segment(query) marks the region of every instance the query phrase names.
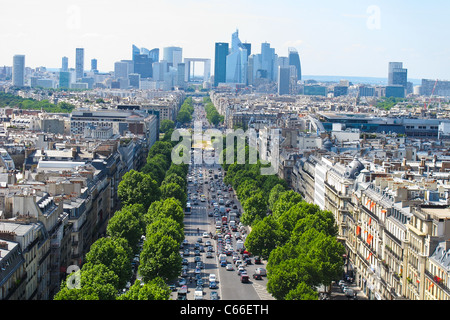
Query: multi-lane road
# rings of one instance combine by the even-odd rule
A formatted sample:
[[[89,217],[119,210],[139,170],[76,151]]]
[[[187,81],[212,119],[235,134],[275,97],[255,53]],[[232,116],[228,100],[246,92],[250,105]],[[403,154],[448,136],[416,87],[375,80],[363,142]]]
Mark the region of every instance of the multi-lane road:
[[[228,199],[233,202],[226,209],[238,212],[243,210],[233,190],[223,182],[223,170],[219,164],[194,163],[194,152],[202,152],[202,150],[193,150],[189,169],[188,186],[188,201],[191,205],[191,210],[185,214],[184,226],[186,243],[180,248],[180,253],[183,257],[184,261],[183,267],[185,271],[184,276],[181,275],[172,294],[172,299],[178,299],[181,295],[177,294],[182,285],[187,286],[186,299],[191,300],[195,299],[195,292],[198,285],[196,280],[200,278],[203,282],[203,300],[210,300],[212,291],[216,291],[220,300],[274,300],[266,291],[267,277],[257,280],[252,278],[257,268],[265,268],[265,262],[254,264],[254,257],[250,257],[251,263],[244,267],[250,279],[248,283],[242,283],[236,266],[233,262],[233,255],[226,256],[227,262],[233,266],[232,270],[220,265],[219,259],[220,249],[227,245],[223,239],[223,246],[215,235],[219,234],[216,230],[216,222],[222,218],[219,212],[214,215],[213,201],[218,203],[220,197],[225,203]],[[231,234],[228,243],[236,252],[236,234],[244,239],[249,230],[243,226],[239,226],[236,233],[225,227],[219,232],[224,238],[227,233]],[[193,116],[193,121],[206,121],[204,109],[201,104],[196,104]],[[209,289],[209,274],[214,274],[216,278],[217,288]],[[203,264],[203,268],[195,270],[199,261]],[[212,247],[213,252],[207,252],[211,250],[208,245]],[[242,259],[242,253],[237,256]],[[187,282],[184,284],[182,278]]]

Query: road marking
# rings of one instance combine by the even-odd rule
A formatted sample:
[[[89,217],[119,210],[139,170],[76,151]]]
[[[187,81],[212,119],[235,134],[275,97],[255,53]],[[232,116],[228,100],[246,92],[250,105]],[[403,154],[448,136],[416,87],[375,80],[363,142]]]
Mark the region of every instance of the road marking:
[[[254,281],[252,281],[252,284],[256,292],[262,301],[263,300],[275,300],[267,291],[266,287]]]

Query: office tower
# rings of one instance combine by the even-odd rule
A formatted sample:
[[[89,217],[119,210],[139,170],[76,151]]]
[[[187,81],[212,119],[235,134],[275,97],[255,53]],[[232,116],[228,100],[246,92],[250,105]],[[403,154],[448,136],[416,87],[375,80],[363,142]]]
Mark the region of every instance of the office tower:
[[[150,57],[152,60],[152,62],[159,62],[159,49],[157,48],[155,48],[153,49],[148,52],[149,59]]]
[[[166,60],[169,65],[171,65],[176,68],[178,64],[182,62],[182,48],[178,47],[165,47],[163,50],[163,59]]]
[[[63,72],[67,72],[68,70],[68,57],[64,56],[63,58],[62,56],[62,64],[61,71]]]
[[[63,88],[67,89],[70,88],[70,79],[71,77],[70,72],[66,71],[61,71],[59,74],[59,88]]]
[[[76,79],[79,79],[83,77],[84,71],[84,48],[76,48],[76,66],[75,64]]]
[[[137,46],[133,45],[132,46],[132,60],[133,58],[133,61],[135,56],[140,54],[140,50]]]
[[[407,86],[407,69],[403,68],[403,63],[401,62],[389,62],[388,84],[389,86],[393,86],[398,85],[403,86],[406,90]]]
[[[288,51],[289,65],[294,66],[295,66],[296,70],[297,80],[299,81],[302,79],[301,68],[300,60],[299,55],[296,49],[291,47],[292,48],[288,48]]]
[[[226,83],[247,83],[248,61],[247,48],[246,50],[239,38],[237,29],[236,32],[232,34],[232,43],[230,52],[226,58]]]
[[[91,59],[91,71],[94,71],[92,72],[98,71],[97,66],[97,59]]]
[[[266,71],[267,73],[267,79],[274,81],[276,75],[274,71],[274,66],[276,66],[276,58],[275,49],[270,47],[270,43],[262,43],[261,46],[261,69]]]
[[[185,86],[186,71],[186,67],[185,63],[179,63],[177,67],[177,76],[176,85],[181,88],[184,88]]]
[[[140,75],[136,73],[131,73],[128,75],[129,85],[133,88],[139,89],[140,85]]]
[[[12,80],[13,87],[14,86],[19,87],[23,87],[25,84],[25,55],[14,55],[13,58]]]
[[[278,81],[278,94],[280,95],[289,94],[290,92],[289,87],[290,89],[290,67],[288,66],[279,66],[278,69],[278,77],[277,75]]]
[[[225,83],[226,81],[226,59],[229,52],[229,47],[228,43],[215,43],[215,54],[214,77],[214,86],[217,87],[219,83]]]
[[[140,74],[141,79],[150,78],[154,77],[153,76],[153,69],[152,65],[153,61],[147,54],[139,54],[134,56],[133,63],[134,73]]]
[[[118,61],[120,62],[115,62],[114,67],[114,78],[117,79],[127,79],[128,77],[128,63],[126,62]]]

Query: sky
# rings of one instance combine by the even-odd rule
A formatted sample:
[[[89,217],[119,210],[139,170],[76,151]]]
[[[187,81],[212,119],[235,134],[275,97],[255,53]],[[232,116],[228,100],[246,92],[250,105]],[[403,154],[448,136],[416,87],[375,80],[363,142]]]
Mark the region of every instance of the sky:
[[[97,58],[99,70],[104,72],[113,71],[114,62],[124,59],[131,59],[131,48],[132,44],[150,49],[159,48],[162,56],[162,48],[169,46],[179,46],[183,48],[183,58],[209,58],[214,62],[214,42],[231,42],[231,34],[238,30],[241,41],[252,43],[252,53],[260,53],[261,43],[269,42],[279,56],[287,56],[289,46],[298,49],[304,75],[356,76],[367,77],[387,77],[389,61],[401,61],[408,70],[408,78],[450,80],[450,0],[389,0],[324,0],[320,1],[288,0],[73,0],[0,0],[0,65],[12,65],[12,57],[16,54],[25,54],[27,67],[37,67],[60,68],[63,55],[69,57],[69,67],[75,67],[75,48],[85,47],[85,68],[89,67],[91,58]]]

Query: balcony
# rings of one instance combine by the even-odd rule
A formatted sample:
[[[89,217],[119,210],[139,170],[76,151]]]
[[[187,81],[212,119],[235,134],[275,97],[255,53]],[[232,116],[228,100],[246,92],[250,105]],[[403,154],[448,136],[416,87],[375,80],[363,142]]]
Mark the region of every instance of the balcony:
[[[446,292],[447,295],[450,295],[450,289],[446,286],[442,280],[439,281],[439,279],[428,271],[426,269],[425,272],[424,271],[426,277],[439,287]]]

